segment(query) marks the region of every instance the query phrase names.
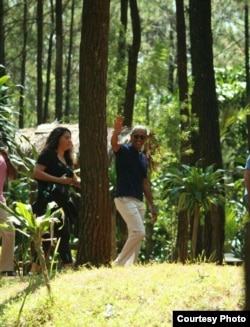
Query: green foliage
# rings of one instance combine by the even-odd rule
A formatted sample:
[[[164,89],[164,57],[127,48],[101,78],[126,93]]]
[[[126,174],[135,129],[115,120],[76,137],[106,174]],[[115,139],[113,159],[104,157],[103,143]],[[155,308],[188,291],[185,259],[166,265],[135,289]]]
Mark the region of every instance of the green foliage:
[[[175,251],[176,246],[177,226],[177,216],[175,212],[165,208],[165,210],[161,209],[159,213],[159,217],[156,224],[154,225],[152,238],[154,243],[154,245],[151,257],[151,261],[162,262],[173,262],[173,255]]]
[[[5,190],[5,196],[7,200],[8,205],[11,207],[13,203],[18,202],[26,203],[30,203],[35,197],[34,195],[37,191],[37,187],[36,182],[33,178],[33,171],[38,154],[36,148],[27,137],[19,132],[15,139],[15,153],[11,153],[10,155],[12,163],[17,167],[18,171],[18,175],[16,179],[8,181],[8,186]],[[28,145],[29,152],[22,150],[27,148]]]
[[[234,105],[240,108],[245,105],[245,74],[243,66],[231,67],[220,67],[215,68],[216,84],[216,89],[220,106],[226,109],[231,108],[231,110]],[[225,103],[228,107],[226,108]]]
[[[215,171],[213,165],[204,168],[199,167],[199,162],[194,168],[183,164],[180,168],[170,167],[164,180],[164,184],[163,198],[168,198],[171,206],[176,206],[176,210],[179,212],[187,212],[188,217],[193,217],[192,240],[192,255],[193,259],[196,258],[196,251],[198,232],[198,228],[200,220],[200,214],[202,209],[205,212],[211,211],[212,205],[217,207],[223,205],[225,200],[224,195],[224,187],[222,183],[224,170],[219,169]]]
[[[240,220],[236,209],[238,205],[237,203],[230,202],[232,203],[227,203],[225,207],[225,215],[226,219],[225,226],[225,242],[224,249],[225,253],[229,253],[230,252],[232,253],[237,257],[243,258],[243,249],[244,229],[244,225],[242,217],[241,215]],[[242,214],[242,209],[241,212]]]
[[[155,120],[155,111],[151,110],[150,119],[146,118],[148,104],[158,110],[164,121],[165,103],[160,101],[165,98],[170,106],[175,96],[167,91],[170,65],[173,65],[174,90],[177,88],[176,65],[176,9],[173,0],[164,0],[154,1],[138,0],[138,5],[141,24],[141,46],[139,56],[137,74],[137,90],[135,110],[139,116],[149,120]],[[33,114],[36,109],[37,93],[36,66],[33,59],[37,57],[37,36],[36,15],[37,1],[30,0],[26,20],[28,33],[26,34],[27,48],[23,49],[24,30],[23,26],[24,4],[12,1],[4,3],[4,20],[8,32],[5,38],[5,56],[8,71],[14,81],[20,81],[20,73],[25,50],[25,61],[24,116],[25,126],[35,126],[37,116]],[[242,55],[244,51],[244,14],[242,2],[237,2],[229,0],[223,2],[215,0],[212,5],[212,29],[217,33],[213,33],[215,66],[219,69],[226,67],[233,67],[232,74],[236,82],[238,66],[243,64]],[[108,125],[112,124],[113,118],[118,112],[120,103],[124,98],[127,69],[127,50],[131,43],[132,37],[131,17],[128,12],[126,40],[125,59],[121,66],[117,64],[119,32],[121,28],[120,15],[120,1],[111,1],[110,10],[108,100],[108,110],[107,115]],[[69,30],[71,26],[72,2],[65,2],[63,9],[63,80],[67,74],[67,64],[70,42],[72,37],[72,46],[70,80],[70,113],[67,119],[71,122],[78,120],[78,104],[79,48],[81,32],[81,22],[82,0],[75,0],[73,30]],[[52,35],[51,69],[49,78],[50,84],[49,109],[49,121],[54,120],[55,100],[56,52],[54,52],[56,39],[53,34],[55,30],[55,19],[53,22],[53,9],[48,2],[44,2],[43,26],[44,40],[49,40]],[[43,81],[45,86],[50,61],[48,59],[50,42],[43,42],[43,54]],[[225,99],[232,94],[230,90],[224,93]],[[172,43],[170,39],[170,30],[175,37]],[[188,75],[192,74],[191,69],[188,61]],[[19,98],[16,98],[16,110],[19,106]],[[189,37],[187,37],[187,50],[190,46]],[[171,125],[166,124],[166,129],[171,131]],[[189,34],[189,24],[186,24],[187,34]],[[67,96],[65,87],[63,97]],[[46,88],[42,90],[44,97]],[[135,121],[139,118],[135,114]],[[223,85],[218,89],[223,90]],[[158,125],[156,119],[154,125]]]
[[[32,175],[36,159],[31,158],[24,156],[20,157],[18,156],[12,155],[12,162],[18,167],[19,167],[18,171],[18,175],[16,179],[11,181],[9,185],[8,191],[5,192],[9,205],[15,201],[24,203],[28,203],[35,198],[34,193],[37,193],[36,181],[34,180]]]
[[[225,238],[224,251],[233,253],[236,257],[240,258],[244,258],[244,252],[245,230],[245,224],[248,218],[247,208],[247,204],[245,203],[244,194],[243,179],[242,177],[238,179],[231,183],[227,182],[225,185],[226,191],[225,219]]]
[[[53,203],[48,204],[46,212],[44,216],[38,217],[32,212],[31,206],[24,204],[20,202],[15,202],[15,209],[10,208],[1,203],[0,202],[0,207],[9,213],[10,215],[8,219],[15,225],[17,230],[21,233],[27,236],[34,245],[34,247],[37,253],[38,260],[40,261],[42,268],[45,284],[49,293],[50,293],[50,282],[43,250],[42,245],[43,233],[50,229],[51,223],[58,222],[58,215],[61,209],[52,212]],[[7,224],[1,226],[1,228],[6,228]]]
[[[215,68],[217,91],[219,108],[220,112],[220,129],[223,163],[226,170],[234,170],[236,165],[241,163],[243,166],[246,159],[247,144],[246,143],[247,137],[246,120],[249,109],[246,105],[245,73],[243,66],[235,66],[237,67]]]
[[[169,168],[164,179],[165,186],[164,187],[163,198],[168,198],[171,205],[176,205],[177,211],[182,211],[187,210],[190,217],[194,212],[196,203],[206,211],[210,210],[213,203],[216,206],[224,204],[224,187],[222,183],[224,170],[219,169],[215,171],[213,165],[209,166],[204,169],[198,166],[192,167],[182,164],[180,168],[174,167]]]
[[[160,214],[154,231],[155,247],[154,257],[158,259],[171,256],[166,249],[170,249],[174,243],[176,220],[174,219],[176,206],[168,205],[169,198],[161,199],[162,190],[159,186],[164,180],[168,165],[179,161],[181,137],[187,137],[192,129],[199,125],[191,116],[192,122],[185,135],[180,135],[180,107],[178,96],[176,70],[176,46],[172,47],[169,35],[170,29],[176,36],[175,7],[172,0],[147,1],[138,0],[142,31],[142,40],[137,69],[137,90],[134,109],[134,123],[146,124],[156,134],[161,146],[160,162],[162,175],[158,172],[153,174],[152,182],[158,184],[154,189]],[[247,134],[245,121],[247,110],[245,106],[245,76],[242,57],[244,46],[243,6],[245,1],[238,2],[230,0],[223,1],[214,0],[212,4],[212,23],[214,46],[214,56],[216,84],[220,114],[221,141],[223,158],[223,166],[233,183],[242,178],[236,165],[244,165],[247,149]],[[10,80],[19,82],[20,78],[23,42],[20,42],[23,34],[23,5],[6,1],[4,15],[8,32],[5,39],[6,61],[9,74],[2,78],[0,84],[0,128],[4,128],[4,135],[11,153],[11,158],[18,168],[18,179],[11,182],[10,187],[6,193],[9,206],[16,200],[27,204],[30,199],[30,192],[33,192],[33,180],[31,176],[35,155],[29,153],[25,158],[19,156],[19,144],[14,144],[14,134],[17,118],[16,112],[19,105],[19,96],[16,92],[16,86]],[[107,120],[110,127],[113,123],[113,119],[117,114],[120,104],[124,98],[127,69],[127,47],[125,50],[126,58],[120,67],[117,63],[118,41],[120,26],[120,2],[112,1],[110,13],[109,58],[109,70],[107,100]],[[27,36],[24,117],[26,126],[34,126],[36,117],[33,113],[36,109],[37,93],[36,68],[33,61],[37,54],[35,18],[37,2],[30,0],[27,18],[29,32]],[[70,123],[78,118],[78,91],[80,28],[82,1],[75,1],[73,32],[73,47],[71,73],[71,94]],[[66,62],[70,38],[70,28],[71,5],[69,1],[64,7],[64,43],[64,64]],[[50,76],[51,86],[49,101],[49,121],[54,120],[55,88],[55,51],[52,51],[52,63]],[[226,188],[226,198],[233,200],[232,204],[237,214],[236,221],[244,211],[240,192],[236,193]],[[44,2],[44,36],[47,40],[54,27],[51,18],[49,3]],[[168,82],[170,63],[174,63],[174,93],[168,92]],[[47,58],[49,42],[44,42],[43,55],[44,63],[43,67],[44,86],[48,62]],[[128,47],[131,42],[131,19],[128,14],[128,22],[126,38]],[[236,233],[237,244],[242,244],[242,233]],[[202,198],[202,190],[198,190],[194,196]],[[181,200],[183,206],[187,197],[183,192]],[[113,190],[113,170],[111,176],[111,193]],[[191,76],[189,61],[188,62],[188,75]],[[187,49],[190,41],[187,37]],[[189,79],[190,90],[192,86]],[[192,201],[188,204],[192,207]]]
[[[10,76],[6,75],[0,77],[0,133],[1,131],[0,145],[4,147],[8,147],[11,151],[16,147],[15,138],[15,134],[17,130],[16,126],[14,122],[16,117],[18,113],[12,109],[14,108],[11,105],[11,100],[18,95],[14,90],[16,86],[11,82]]]

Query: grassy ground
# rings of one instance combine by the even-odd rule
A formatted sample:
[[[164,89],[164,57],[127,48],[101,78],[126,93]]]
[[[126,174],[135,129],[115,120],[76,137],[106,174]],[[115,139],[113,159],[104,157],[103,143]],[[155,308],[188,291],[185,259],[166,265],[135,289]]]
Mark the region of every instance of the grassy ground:
[[[168,327],[172,326],[172,310],[243,310],[244,303],[244,278],[243,267],[229,266],[217,266],[212,264],[186,265],[165,263],[125,268],[114,268],[84,269],[74,272],[58,273],[51,281],[52,295],[49,297],[41,276],[28,277],[11,279],[7,278],[0,278],[0,327],[24,326],[35,327],[41,326],[52,327],[121,327]],[[25,294],[27,296],[18,325],[18,317]]]

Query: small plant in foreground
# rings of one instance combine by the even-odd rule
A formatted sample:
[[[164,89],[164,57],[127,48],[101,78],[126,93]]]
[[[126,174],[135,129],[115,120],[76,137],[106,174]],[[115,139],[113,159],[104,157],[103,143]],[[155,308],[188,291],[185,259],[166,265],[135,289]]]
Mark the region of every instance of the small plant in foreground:
[[[57,222],[58,220],[57,216],[59,209],[52,212],[53,203],[49,203],[46,211],[44,216],[38,217],[33,213],[31,206],[20,202],[16,202],[14,210],[0,203],[0,207],[6,211],[10,214],[8,220],[12,222],[17,226],[18,226],[17,230],[25,235],[30,238],[31,242],[33,242],[35,249],[37,253],[37,257],[41,264],[45,284],[49,293],[51,292],[50,282],[44,253],[42,245],[43,238],[43,234],[50,228],[52,222]],[[14,228],[7,225],[2,224],[0,228]]]

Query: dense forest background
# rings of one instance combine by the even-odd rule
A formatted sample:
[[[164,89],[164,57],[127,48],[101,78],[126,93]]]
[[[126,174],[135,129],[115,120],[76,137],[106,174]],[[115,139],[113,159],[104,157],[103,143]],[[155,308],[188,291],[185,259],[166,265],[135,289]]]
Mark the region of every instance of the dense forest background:
[[[113,165],[106,154],[106,142],[100,142],[100,138],[107,140],[107,127],[111,127],[116,114],[124,114],[128,127],[137,123],[146,124],[152,133],[147,148],[152,168],[150,176],[159,212],[158,223],[153,227],[147,222],[147,236],[140,259],[144,261],[154,260],[165,261],[186,260],[197,255],[221,261],[224,252],[232,252],[243,258],[244,220],[246,213],[243,197],[242,173],[248,150],[247,117],[249,101],[249,65],[248,6],[247,1],[192,0],[188,1],[157,0],[152,2],[143,0],[114,0],[108,1],[54,0],[0,1],[0,60],[2,77],[1,91],[10,94],[7,105],[4,98],[5,120],[1,117],[1,129],[20,130],[57,120],[62,123],[79,123],[80,134],[83,222],[81,244],[77,259],[79,263],[91,262],[97,265],[110,260],[111,250],[106,238],[111,239],[111,224],[106,224],[114,214],[110,205],[115,177]],[[19,187],[12,191],[12,198],[30,201],[19,194],[29,194],[30,172],[20,176]],[[117,232],[117,239],[122,242],[124,231]],[[33,164],[24,157],[15,161],[25,160],[25,167]],[[97,197],[98,207],[83,205],[94,202]],[[90,221],[89,217],[102,217],[102,219]],[[96,229],[101,234],[102,243],[96,235]],[[104,186],[100,193],[97,180]],[[93,198],[86,194],[91,188]],[[13,158],[18,154],[13,150]],[[198,192],[199,197],[192,196]]]
[[[56,120],[78,122],[79,102],[79,50],[81,34],[81,21],[82,1],[30,1],[1,1],[1,64],[5,66],[6,71],[11,77],[12,82],[20,86],[20,102],[15,105],[20,114],[19,128],[35,126],[40,123]],[[141,44],[139,54],[137,72],[137,91],[135,100],[134,121],[143,120],[153,127],[166,120],[163,115],[170,117],[172,108],[176,105],[173,100],[178,91],[177,76],[177,46],[176,23],[176,10],[174,1],[155,1],[151,3],[139,0],[138,4],[141,26]],[[235,93],[244,92],[245,72],[245,29],[245,13],[244,9],[245,1],[226,1],[222,3],[216,0],[212,2],[213,57],[216,75],[218,98],[220,103],[234,99]],[[109,61],[108,89],[107,100],[108,121],[111,126],[113,118],[117,113],[124,91],[127,56],[125,52],[122,67],[119,67],[119,34],[122,28],[120,19],[121,1],[110,1]],[[132,30],[131,21],[128,11],[126,34],[126,43],[128,47],[132,41]],[[187,33],[187,51],[190,50],[188,15],[188,2],[184,3]],[[57,94],[56,80],[61,79],[61,92]],[[190,55],[188,51],[188,71],[191,72]],[[57,105],[56,99],[61,95],[61,99],[58,103],[62,107],[56,109]],[[43,111],[41,116],[37,114],[39,110]]]

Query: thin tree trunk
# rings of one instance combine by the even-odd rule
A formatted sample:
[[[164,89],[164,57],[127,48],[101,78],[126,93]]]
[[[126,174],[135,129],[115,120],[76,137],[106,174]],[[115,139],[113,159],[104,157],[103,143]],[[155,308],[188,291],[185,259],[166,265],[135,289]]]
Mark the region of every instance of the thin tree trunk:
[[[200,206],[197,204],[195,204],[195,208],[193,224],[192,237],[192,258],[195,259],[196,255],[196,250],[197,240],[199,224],[200,214]]]
[[[66,90],[65,109],[65,116],[66,122],[69,122],[70,104],[70,97],[71,73],[71,60],[72,56],[73,40],[73,34],[74,18],[75,0],[72,0],[71,11],[70,33],[69,47],[68,52],[68,59],[66,75]]]
[[[28,34],[27,27],[27,15],[28,11],[27,0],[24,0],[23,3],[24,6],[23,11],[23,45],[22,54],[21,73],[21,83],[22,87],[20,89],[19,108],[19,127],[20,129],[24,128],[24,90],[25,86],[26,68],[26,58],[27,38]]]
[[[63,109],[62,107],[63,103],[62,99],[63,99],[62,75],[63,63],[63,35],[62,14],[62,0],[56,0],[56,89],[55,93],[56,98],[55,107],[55,117],[59,122],[62,118],[63,114]]]
[[[187,48],[186,39],[186,28],[184,12],[184,0],[176,0],[176,11],[177,33],[177,72],[178,76],[179,96],[180,109],[181,125],[181,132],[184,134],[188,132],[190,119],[189,115],[188,102],[188,89],[187,66],[187,61],[186,46]],[[190,139],[182,138],[181,141],[181,163],[190,164],[190,155],[187,154],[187,150],[191,149],[191,143]]]
[[[177,72],[178,76],[179,96],[179,102],[181,122],[181,131],[182,135],[188,134],[189,124],[188,94],[187,62],[186,47],[186,28],[184,10],[184,0],[176,0],[176,13],[177,35]],[[184,212],[179,213],[178,226],[178,231],[176,243],[177,244],[178,254],[179,259],[182,263],[186,262],[188,255],[188,242],[189,228],[187,211],[182,211]],[[181,163],[186,164],[190,164],[190,157],[187,153],[191,146],[190,139],[182,138],[181,141],[181,147],[180,151],[181,155]]]
[[[119,31],[118,48],[118,53],[116,65],[116,68],[118,76],[117,84],[118,84],[120,91],[118,95],[118,114],[124,114],[125,98],[125,92],[126,83],[124,78],[126,69],[126,52],[127,48],[126,41],[127,23],[128,7],[128,0],[120,0],[120,18],[121,26]],[[124,245],[126,241],[127,237],[127,226],[123,219],[118,211],[116,213],[116,223],[118,240],[117,245],[117,252],[119,253]]]
[[[178,218],[178,228],[176,245],[177,251],[177,257],[175,254],[174,259],[175,261],[180,260],[183,264],[187,262],[188,256],[188,250],[189,230],[189,223],[187,211],[183,211],[179,213]]]
[[[209,212],[209,218],[211,222],[212,229],[209,235],[211,244],[209,251],[206,251],[206,255],[215,261],[222,265],[224,256],[223,252],[224,238],[224,230],[225,224],[223,211],[225,211],[220,207],[216,207],[215,205],[211,205],[211,209]],[[203,248],[205,248],[204,245]]]
[[[43,80],[42,76],[43,66],[43,0],[38,0],[37,5],[37,124],[41,124],[43,121]]]
[[[5,75],[5,37],[4,20],[4,1],[2,0],[0,0],[0,77]]]
[[[124,124],[127,126],[132,126],[133,116],[134,105],[134,101],[136,90],[137,68],[137,64],[138,56],[140,48],[141,40],[141,29],[139,13],[137,4],[137,0],[130,0],[130,8],[132,25],[133,35],[133,40],[132,44],[129,48],[128,56],[129,54],[128,71],[127,82],[125,99],[124,114],[125,119]]]
[[[249,13],[249,6],[247,5],[245,5],[245,62],[246,80],[246,103],[249,104],[250,102],[250,72],[249,55],[249,17],[248,19]]]
[[[171,29],[169,32],[169,53],[168,64],[169,68],[168,81],[168,90],[172,95],[174,91],[174,72],[175,68],[174,49],[175,47],[174,42],[174,38],[173,34],[174,34],[171,24],[173,23],[170,23],[170,27]]]
[[[48,112],[49,112],[48,107],[49,107],[50,89],[51,84],[50,80],[51,70],[52,54],[53,46],[54,30],[55,32],[54,25],[54,9],[53,0],[50,0],[50,8],[51,26],[51,32],[49,38],[48,50],[47,61],[46,80],[45,94],[44,111],[43,122],[44,122],[48,121],[49,117]]]
[[[128,0],[120,0],[121,7],[120,12],[120,18],[121,26],[119,31],[118,48],[118,53],[116,67],[118,78],[117,84],[118,84],[120,91],[118,95],[118,114],[122,114],[124,111],[124,102],[125,94],[124,96],[125,86],[125,82],[124,78],[126,69],[126,38],[127,26],[128,4]]]

